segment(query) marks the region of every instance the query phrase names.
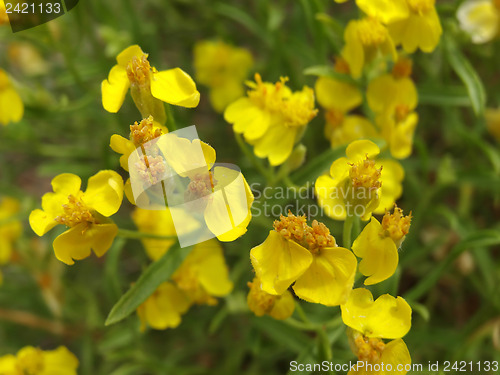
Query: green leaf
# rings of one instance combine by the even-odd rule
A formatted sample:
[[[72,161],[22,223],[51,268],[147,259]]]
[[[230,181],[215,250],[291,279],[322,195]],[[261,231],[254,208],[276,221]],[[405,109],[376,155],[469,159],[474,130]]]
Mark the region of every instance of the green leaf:
[[[466,88],[462,86],[442,86],[424,85],[418,87],[419,105],[425,105],[453,107],[471,107],[471,101],[469,98],[468,93]]]
[[[452,68],[460,78],[465,85],[474,111],[477,116],[481,116],[484,112],[486,101],[486,93],[482,82],[476,71],[471,64],[459,49],[451,36],[445,36],[443,42],[446,56]]]
[[[106,326],[114,324],[122,320],[135,311],[137,307],[143,303],[157,288],[162,283],[168,280],[181,264],[186,257],[191,252],[192,247],[186,248],[180,248],[178,243],[166,252],[164,256],[153,263],[148,267],[138,280],[120,299],[113,307],[106,320],[105,324]]]
[[[259,318],[256,317],[252,319],[252,325],[275,341],[280,345],[287,347],[290,350],[296,353],[302,353],[304,348],[313,345],[313,342],[310,338],[300,331],[292,329],[287,325],[280,321],[264,316]]]

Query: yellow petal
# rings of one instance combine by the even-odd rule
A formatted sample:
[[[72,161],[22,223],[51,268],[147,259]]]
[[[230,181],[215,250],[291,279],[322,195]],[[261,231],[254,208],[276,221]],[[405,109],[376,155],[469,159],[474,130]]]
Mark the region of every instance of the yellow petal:
[[[297,296],[309,302],[318,303],[328,306],[334,306],[339,305],[345,302],[352,288],[356,271],[357,262],[356,258],[352,252],[344,248],[338,247],[334,248],[325,248],[321,250],[319,254],[313,255],[313,261],[309,268],[299,277],[293,287]]]
[[[231,81],[222,86],[216,87],[211,89],[209,95],[210,101],[212,105],[216,112],[222,113],[227,106],[232,103],[236,100],[244,95],[244,90],[243,86],[241,82]]]
[[[346,215],[345,202],[343,196],[343,189],[339,186],[339,182],[326,175],[318,177],[315,183],[315,190],[319,205],[324,211],[326,215],[336,220],[345,220]]]
[[[51,184],[54,192],[60,194],[67,196],[70,195],[76,195],[80,190],[81,184],[81,180],[79,176],[69,173],[64,173],[57,176],[52,180]]]
[[[404,159],[411,155],[412,150],[413,146],[413,141],[414,133],[418,123],[418,113],[410,113],[405,120],[400,123],[398,123],[391,135],[390,144],[390,148],[391,154],[394,158],[399,159]]]
[[[253,102],[248,98],[244,97],[237,100],[228,106],[224,114],[225,120],[233,125],[233,130],[237,133],[243,134],[247,140],[255,140],[263,136],[271,124],[271,116],[268,112],[253,104]]]
[[[91,207],[104,216],[108,217],[117,212],[123,199],[123,178],[114,171],[108,170],[103,170],[89,178],[87,189],[84,194],[83,199],[88,206]]]
[[[283,295],[277,297],[274,303],[273,307],[269,313],[269,315],[275,319],[279,320],[283,320],[288,318],[292,315],[295,308],[295,302],[293,297],[289,290],[286,290]]]
[[[401,297],[395,298],[387,294],[381,296],[374,301],[371,292],[364,288],[359,288],[352,291],[346,303],[341,305],[342,319],[346,325],[360,332],[367,337],[394,339],[403,337],[409,330],[411,326],[411,309],[407,302]]]
[[[120,158],[120,165],[124,170],[128,171],[128,159],[131,153],[136,149],[134,145],[130,140],[123,137],[117,134],[113,134],[110,139],[110,146],[112,150],[122,155]]]
[[[395,78],[390,74],[385,74],[372,80],[369,84],[367,90],[367,100],[370,107],[375,113],[380,113],[384,111],[399,99],[397,91],[397,84]]]
[[[42,353],[44,361],[44,368],[40,375],[76,375],[79,362],[76,356],[72,353],[64,346],[61,346],[54,350],[44,351]]]
[[[365,276],[369,276],[364,282],[365,285],[370,285],[378,283],[392,276],[397,268],[399,256],[397,247],[394,242],[390,237],[381,237],[382,228],[380,223],[373,217],[370,223],[366,225],[362,232],[353,243],[352,248],[354,254],[362,259],[359,265],[359,271]]]
[[[392,364],[393,371],[389,372],[392,374],[397,375],[405,375],[408,371],[405,370],[405,366],[411,365],[411,358],[410,354],[406,345],[402,339],[393,340],[386,344],[381,356],[380,361],[385,364]],[[398,371],[398,367],[402,369],[401,371]]]
[[[379,19],[383,23],[388,24],[399,20],[407,18],[409,14],[409,9],[406,0],[356,0],[356,3],[359,8],[369,16],[375,18]]]
[[[365,55],[364,51],[363,46],[359,38],[357,27],[357,21],[352,19],[348,24],[344,32],[345,45],[341,52],[342,56],[348,64],[352,77],[357,79],[361,76],[365,61]]]
[[[362,103],[363,99],[361,92],[357,87],[351,84],[327,77],[319,77],[315,85],[315,90],[318,102],[323,107],[327,109],[336,109],[345,113],[357,107]]]
[[[170,104],[191,108],[197,107],[200,99],[200,93],[197,91],[195,83],[190,76],[179,68],[175,68],[169,70],[158,72],[153,72],[151,79],[151,92],[154,97]]]
[[[279,124],[275,124],[270,126],[264,136],[257,141],[254,148],[255,155],[261,158],[268,158],[269,162],[273,167],[284,163],[288,158],[291,155],[297,132],[297,128],[289,128]]]
[[[11,122],[18,122],[22,119],[24,112],[24,106],[20,96],[12,87],[9,86],[5,88],[0,88],[0,124],[6,125]]]
[[[6,354],[8,355],[1,356],[0,359],[0,368],[1,374],[10,375],[19,375],[19,373],[17,365],[17,357],[11,354]],[[0,273],[0,277],[1,279],[1,275]]]
[[[141,48],[137,45],[131,45],[125,49],[118,55],[116,59],[118,64],[119,65],[124,68],[126,68],[129,61],[131,61],[134,57],[141,58],[144,53]]]
[[[54,251],[57,259],[69,265],[74,264],[74,260],[80,260],[90,256],[92,248],[98,257],[102,256],[110,247],[118,231],[116,224],[97,224],[81,223],[61,234],[53,242]]]
[[[377,214],[382,214],[389,210],[391,210],[395,202],[402,194],[402,183],[405,174],[404,170],[400,163],[394,160],[384,159],[377,161],[376,168],[380,168],[382,165],[382,170],[380,178],[382,185],[380,189],[380,198],[378,206],[373,212]]]
[[[36,209],[31,212],[29,216],[29,222],[32,229],[38,236],[42,236],[45,234],[58,224],[55,220],[55,217],[39,209]]]
[[[101,84],[102,99],[102,103],[105,110],[111,113],[116,113],[121,107],[125,98],[125,96],[130,86],[130,83],[125,68],[119,65],[115,65],[110,71],[107,80],[103,80]]]
[[[352,142],[347,148],[346,151],[346,155],[350,162],[355,162],[363,160],[367,157],[372,159],[380,153],[379,147],[374,143],[368,140],[360,140]]]
[[[277,295],[282,295],[294,281],[307,270],[313,260],[311,254],[308,250],[294,242],[285,239],[275,231],[271,230],[265,241],[260,245],[253,248],[250,253],[251,261],[257,276],[262,282],[262,290],[270,294]]]

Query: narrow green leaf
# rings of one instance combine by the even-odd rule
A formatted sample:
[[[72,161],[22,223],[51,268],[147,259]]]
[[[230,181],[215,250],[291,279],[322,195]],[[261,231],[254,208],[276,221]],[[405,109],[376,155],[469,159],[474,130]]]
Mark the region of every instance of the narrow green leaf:
[[[423,85],[418,87],[419,105],[425,105],[453,107],[471,107],[471,101],[469,98],[468,93],[466,88],[462,86],[445,86]]]
[[[301,331],[290,329],[290,327],[282,322],[265,316],[258,318],[256,317],[252,319],[252,325],[260,331],[278,343],[297,353],[302,353],[304,348],[313,345],[313,341]]]
[[[192,247],[181,249],[177,243],[161,258],[156,261],[149,266],[134,285],[127,291],[113,307],[106,320],[105,325],[111,325],[120,321],[128,316],[154,292],[160,284],[168,280],[181,264],[185,258],[190,252]]]
[[[459,49],[451,36],[446,36],[444,39],[444,47],[447,58],[450,64],[453,69],[463,82],[467,89],[472,106],[474,111],[477,116],[481,116],[484,112],[486,101],[486,92],[482,82],[479,76],[474,68],[468,60]]]

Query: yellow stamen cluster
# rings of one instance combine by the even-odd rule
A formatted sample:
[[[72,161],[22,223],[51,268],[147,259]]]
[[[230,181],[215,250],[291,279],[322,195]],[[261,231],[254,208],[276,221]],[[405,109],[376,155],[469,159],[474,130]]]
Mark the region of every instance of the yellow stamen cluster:
[[[302,91],[293,92],[285,85],[289,78],[281,77],[279,82],[274,84],[263,82],[260,75],[256,72],[255,77],[255,83],[252,82],[248,83],[252,90],[248,92],[248,97],[257,105],[263,109],[272,113],[277,114],[282,116],[284,125],[292,127],[295,126],[304,126],[313,118],[317,115],[318,110],[314,108],[315,103],[314,92],[311,88],[304,87]]]
[[[293,241],[309,249],[313,253],[317,253],[321,251],[321,249],[328,247],[337,247],[336,242],[334,237],[330,233],[329,229],[322,223],[320,223],[316,220],[312,221],[312,226],[308,226],[305,216],[296,216],[289,212],[287,217],[281,215],[279,220],[274,220],[274,228],[279,234],[285,238]]]
[[[144,54],[139,58],[135,56],[131,60],[127,65],[126,70],[129,81],[133,84],[141,85],[148,84],[150,77],[151,67],[147,59],[148,55]]]
[[[189,201],[201,198],[210,195],[213,191],[216,182],[213,177],[210,171],[207,171],[207,173],[193,175],[185,193],[185,197],[186,201]]]
[[[332,125],[334,129],[337,128],[343,123],[344,119],[344,114],[342,111],[335,109],[331,109],[326,112],[325,117],[327,122]]]
[[[397,121],[397,122],[401,122],[405,120],[410,112],[410,108],[405,104],[400,104],[396,106],[395,111],[395,117]]]
[[[363,45],[369,47],[374,46],[378,46],[382,44],[387,40],[388,36],[388,32],[386,28],[377,19],[371,18],[366,18],[358,21],[358,35],[360,40]]]
[[[350,74],[350,69],[349,65],[345,59],[340,56],[336,56],[338,57],[335,57],[335,61],[334,70],[339,73],[344,74]]]
[[[424,14],[432,10],[435,4],[435,0],[407,0],[410,8],[413,12],[420,14]]]
[[[136,146],[140,146],[162,135],[161,129],[154,129],[153,116],[148,116],[150,117],[143,119],[139,124],[136,120],[133,125],[130,125],[130,139]]]
[[[198,304],[214,306],[218,303],[217,299],[207,293],[200,283],[197,275],[193,269],[186,268],[172,278],[180,289],[185,292],[189,299]]]
[[[251,311],[255,313],[256,316],[262,316],[270,312],[273,308],[276,300],[279,296],[272,295],[263,291],[260,286],[260,282],[256,277],[252,282],[248,282],[247,285],[250,289],[247,299],[248,305]]]
[[[360,335],[355,338],[354,342],[356,349],[356,354],[360,361],[373,362],[380,360],[382,353],[385,348],[385,345],[383,341],[377,338],[368,338]]]
[[[368,155],[366,155],[366,159],[360,162],[354,164],[350,164],[351,166],[349,173],[353,188],[365,188],[370,190],[374,190],[380,188],[382,184],[380,180],[382,168],[377,169],[375,165],[375,161],[368,158]]]
[[[500,0],[493,0],[493,4],[496,8],[500,10]]]
[[[45,366],[43,357],[42,352],[39,348],[30,347],[26,347],[21,350],[17,355],[17,359],[16,364],[17,370],[22,374],[30,375],[35,374],[39,374],[43,372]]]
[[[411,223],[412,218],[411,213],[407,216],[403,216],[403,210],[396,206],[394,210],[393,214],[386,212],[382,220],[382,231],[381,235],[385,237],[390,237],[399,245],[409,231]]]
[[[162,156],[158,155],[159,156],[144,156],[144,159],[136,163],[136,167],[140,177],[142,181],[147,181],[153,185],[156,184],[164,179],[166,170],[166,161]]]
[[[55,221],[59,223],[59,224],[63,224],[69,227],[73,227],[81,223],[86,222],[95,222],[95,219],[89,209],[86,205],[81,198],[82,193],[76,195],[78,196],[70,195],[68,197],[68,203],[63,205],[63,214],[55,218]]]
[[[413,68],[413,63],[411,59],[400,57],[396,63],[394,65],[392,71],[392,75],[397,79],[406,78],[411,76]]]

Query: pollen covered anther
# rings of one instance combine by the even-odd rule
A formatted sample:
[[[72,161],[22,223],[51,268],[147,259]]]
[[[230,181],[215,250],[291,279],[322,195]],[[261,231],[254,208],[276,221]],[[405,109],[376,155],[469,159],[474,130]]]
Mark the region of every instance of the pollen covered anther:
[[[161,136],[162,132],[160,128],[154,129],[153,115],[141,120],[139,124],[136,120],[133,125],[130,125],[130,138],[134,144],[134,145],[139,146],[144,144],[152,140]]]
[[[388,37],[388,33],[386,28],[377,19],[371,18],[366,18],[359,21],[358,28],[358,35],[361,42],[364,46],[377,46],[382,45],[386,41]]]
[[[360,335],[355,338],[354,342],[356,349],[356,354],[360,361],[373,362],[380,360],[382,353],[385,348],[385,344],[381,339],[375,338],[369,338],[364,336],[360,334]]]
[[[404,57],[400,57],[393,67],[392,72],[391,72],[394,78],[399,79],[410,77],[412,73],[413,67],[413,63],[411,59]]]
[[[357,163],[352,163],[349,173],[353,188],[365,188],[370,190],[374,190],[380,188],[382,184],[380,180],[382,169],[381,167],[377,169],[375,165],[375,161],[370,159],[367,154],[365,160]]]
[[[130,82],[134,84],[140,85],[149,84],[151,69],[150,63],[147,59],[148,55],[144,54],[139,58],[135,55],[127,65],[126,71]]]
[[[89,222],[93,223],[95,220],[92,214],[81,198],[80,196],[68,195],[68,203],[62,205],[64,213],[56,217],[55,221],[60,224],[63,224],[69,227],[73,227],[81,223],[85,222]]]
[[[411,223],[412,218],[411,213],[404,217],[402,209],[396,206],[394,210],[393,214],[386,212],[382,220],[382,231],[381,235],[385,237],[391,237],[399,247],[409,230]]]

